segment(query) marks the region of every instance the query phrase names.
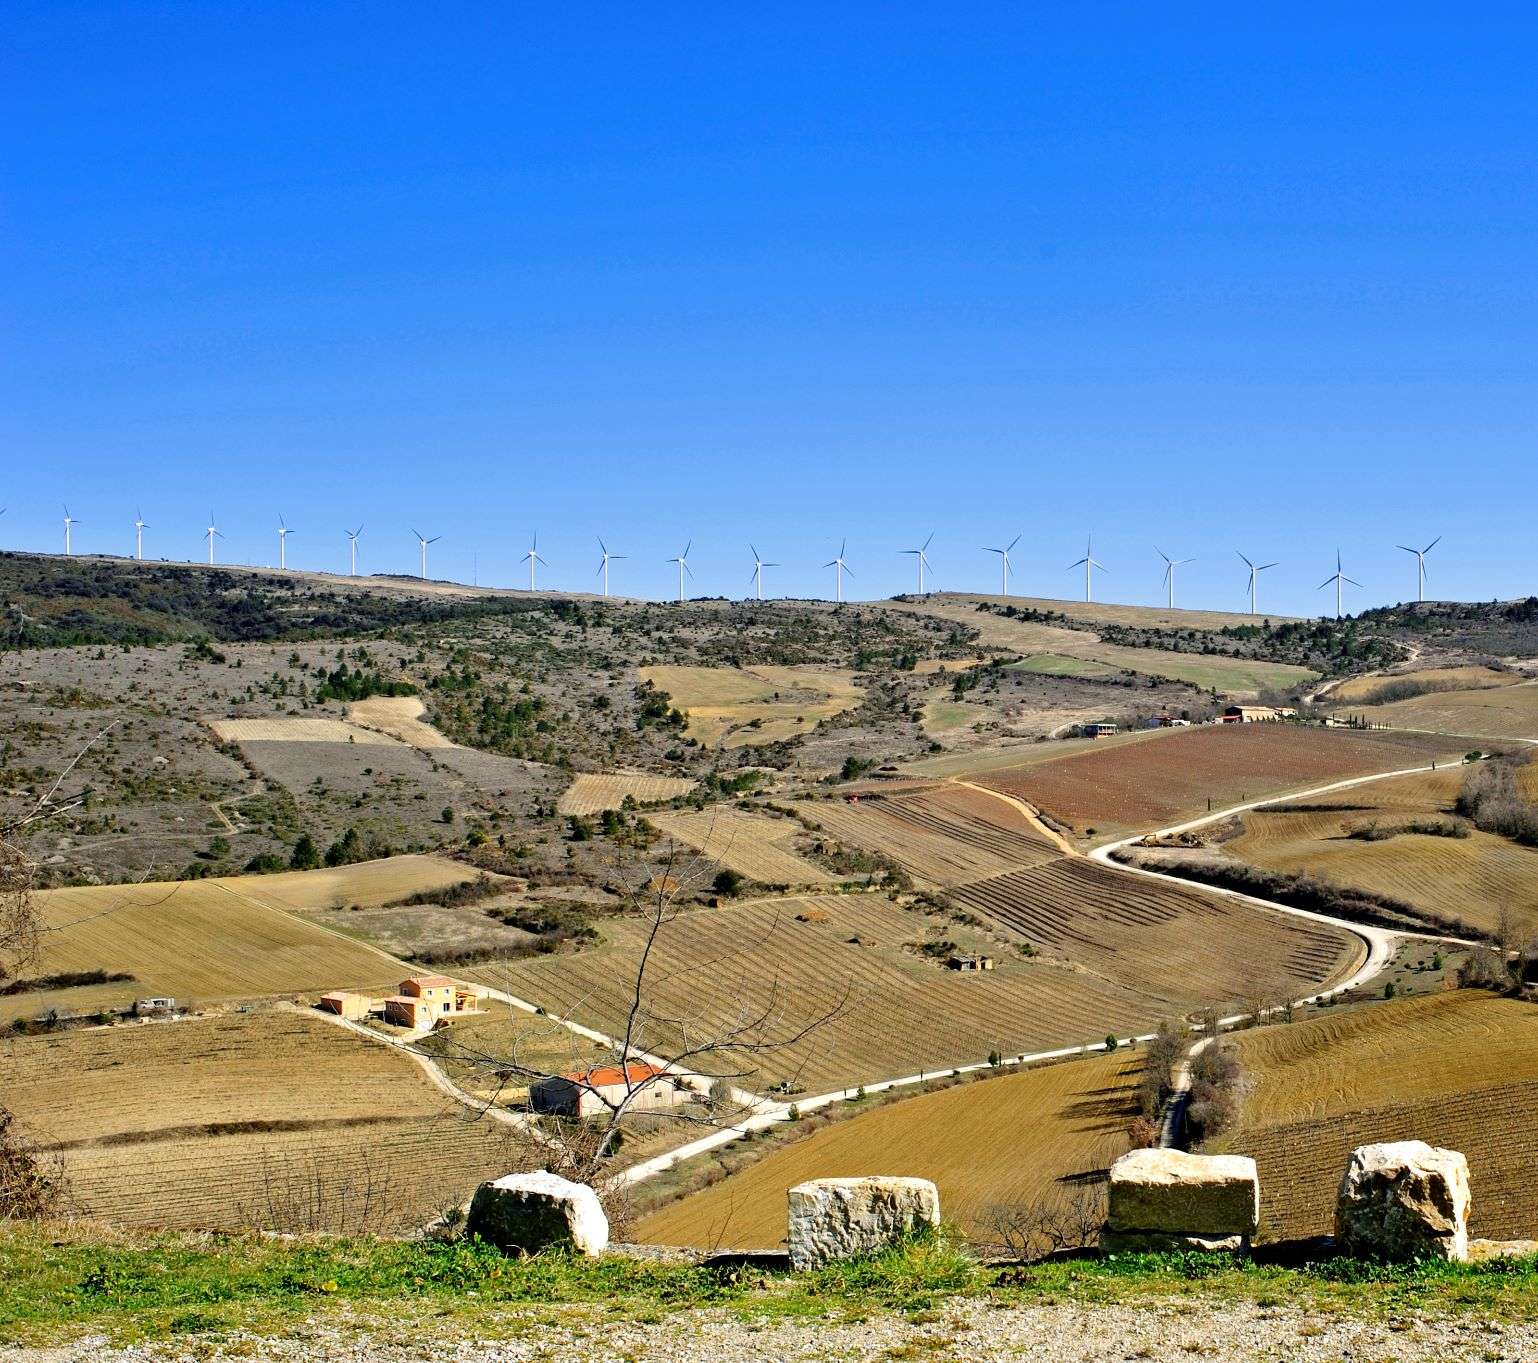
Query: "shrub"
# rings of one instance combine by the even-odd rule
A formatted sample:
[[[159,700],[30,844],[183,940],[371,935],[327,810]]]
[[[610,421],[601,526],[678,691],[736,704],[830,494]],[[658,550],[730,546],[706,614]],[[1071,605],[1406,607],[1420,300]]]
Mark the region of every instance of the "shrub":
[[[740,893],[744,883],[744,877],[739,873],[729,868],[724,868],[713,878],[712,887],[716,893],[729,897],[734,897]]]

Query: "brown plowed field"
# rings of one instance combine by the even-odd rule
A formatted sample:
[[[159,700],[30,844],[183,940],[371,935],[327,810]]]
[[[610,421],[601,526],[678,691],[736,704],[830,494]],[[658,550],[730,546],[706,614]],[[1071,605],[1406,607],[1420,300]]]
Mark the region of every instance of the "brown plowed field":
[[[929,1178],[938,1185],[944,1217],[975,1241],[990,1242],[989,1211],[996,1204],[1029,1204],[1102,1179],[1110,1163],[1128,1150],[1127,1125],[1135,1115],[1140,1061],[1124,1052],[1038,1068],[916,1096],[836,1123],[777,1151],[705,1190],[658,1210],[638,1224],[636,1237],[645,1243],[771,1251],[782,1244],[786,1232],[787,1188],[808,1179],[872,1173]]]
[[[803,803],[802,812],[840,841],[891,857],[921,883],[943,886],[994,875],[1011,868],[1039,864],[1060,855],[1060,849],[1008,803],[964,787],[941,784],[887,794],[878,790],[861,796],[857,804],[838,799]]]
[[[1263,1236],[1273,1239],[1327,1233],[1331,1227],[1336,1189],[1351,1148],[1364,1143],[1414,1138],[1461,1151],[1469,1158],[1473,1193],[1472,1226],[1476,1234],[1497,1238],[1530,1236],[1538,1218],[1538,1191],[1531,1174],[1538,1151],[1538,1006],[1473,991],[1459,991],[1385,1003],[1241,1034],[1235,1039],[1251,1086],[1238,1125],[1212,1148],[1252,1155],[1260,1167]]]
[[[1343,978],[1361,961],[1363,949],[1357,938],[1341,930],[1255,909],[1230,899],[1140,877],[1080,857],[1061,857],[1049,863],[953,888],[950,896],[1051,955],[1067,958],[1119,983],[1144,991],[1176,1012],[1261,997],[1273,1001],[1304,996]]]
[[[1451,753],[1450,741],[1429,735],[1359,732],[1284,724],[1234,724],[1175,730],[1147,741],[1072,756],[1017,771],[998,770],[977,776],[978,782],[1019,796],[1083,834],[1164,827],[1206,812],[1209,800],[1214,809],[1307,786],[1418,765]]]

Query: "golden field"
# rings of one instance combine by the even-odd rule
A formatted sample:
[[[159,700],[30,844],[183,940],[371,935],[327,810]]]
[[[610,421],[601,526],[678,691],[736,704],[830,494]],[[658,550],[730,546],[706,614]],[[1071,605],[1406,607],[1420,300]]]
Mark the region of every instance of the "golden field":
[[[756,666],[749,668],[686,666],[653,666],[640,669],[641,678],[671,696],[672,704],[687,716],[687,735],[706,746],[733,747],[781,740],[811,731],[822,720],[859,705],[862,694],[850,671],[818,666]]]
[[[636,773],[615,772],[611,773],[587,773],[576,775],[557,803],[557,811],[563,815],[589,815],[620,808],[627,798],[643,803],[673,799],[689,792],[697,784],[691,779]]]

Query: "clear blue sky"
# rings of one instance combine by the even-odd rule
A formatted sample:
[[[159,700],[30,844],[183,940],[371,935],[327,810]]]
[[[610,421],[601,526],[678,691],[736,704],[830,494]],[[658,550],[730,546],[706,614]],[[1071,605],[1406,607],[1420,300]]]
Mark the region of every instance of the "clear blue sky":
[[[67,499],[79,549],[127,552],[142,504],[150,554],[196,559],[210,507],[234,561],[272,561],[279,512],[295,527],[292,562],[327,569],[345,565],[344,526],[363,522],[366,570],[415,571],[411,524],[435,535],[434,573],[510,584],[536,527],[552,585],[591,589],[601,533],[616,553],[615,590],[670,593],[668,557],[692,537],[697,592],[745,594],[751,540],[774,561],[773,592],[832,594],[824,563],[848,536],[852,595],[881,596],[911,585],[906,548],[931,532],[938,585],[977,590],[998,580],[988,545],[1019,535],[1015,584],[1023,593],[1073,595],[1081,579],[1065,571],[1093,529],[1110,599],[1159,600],[1157,545],[1184,558],[1183,602],[1235,608],[1244,594],[1235,548],[1276,560],[1262,604],[1318,612],[1338,541],[1364,604],[1410,595],[1414,563],[1391,545],[1446,534],[1431,560],[1431,594],[1483,598],[1538,590],[1533,544],[1538,335],[1538,23],[1529,6],[1077,6],[89,4],[11,0],[0,15],[0,505],[0,545],[55,550]]]

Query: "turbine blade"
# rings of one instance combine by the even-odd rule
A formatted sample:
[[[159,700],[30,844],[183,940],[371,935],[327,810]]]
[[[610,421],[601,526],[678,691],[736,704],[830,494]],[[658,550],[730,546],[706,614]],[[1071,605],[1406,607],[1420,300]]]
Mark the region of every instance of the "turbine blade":
[[[1362,584],[1346,576],[1341,580],[1351,585],[1361,588]]]
[[[1336,578],[1332,575],[1319,585],[1316,590],[1322,590],[1335,582]]]
[[[1021,537],[1018,533],[1006,548],[1006,552],[1012,551],[1015,546]]]
[[[1240,551],[1235,551],[1238,557],[1240,557],[1243,562],[1252,569],[1254,568],[1254,564],[1244,555]]]
[[[1423,554],[1428,553],[1439,543],[1442,536],[1440,535],[1427,545],[1425,549],[1421,551]]]

